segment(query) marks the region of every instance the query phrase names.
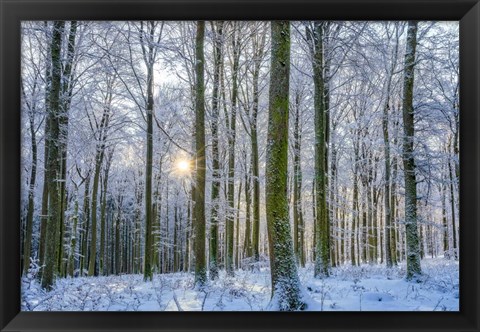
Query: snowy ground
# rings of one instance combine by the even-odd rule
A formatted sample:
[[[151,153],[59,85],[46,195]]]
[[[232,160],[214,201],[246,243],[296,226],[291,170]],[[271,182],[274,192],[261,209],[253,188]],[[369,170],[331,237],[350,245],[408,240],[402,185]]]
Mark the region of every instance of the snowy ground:
[[[193,288],[194,275],[189,273],[182,273],[155,275],[152,282],[143,282],[143,275],[126,275],[102,277],[89,277],[58,279],[52,292],[44,292],[35,280],[27,278],[22,279],[22,310],[28,311],[184,311],[262,311],[267,307],[270,297],[270,277],[268,268],[263,268],[258,271],[236,271],[236,278],[229,278],[222,272],[219,279],[210,283],[204,290],[199,291]],[[312,266],[300,269],[299,273],[305,294],[308,294],[309,310],[320,311],[459,311],[459,271],[458,262],[441,259],[429,259],[422,261],[424,275],[420,281],[408,282],[404,280],[405,265],[401,264],[396,268],[386,269],[384,265],[363,265],[359,267],[344,266],[332,269],[332,276],[324,280],[314,279]]]

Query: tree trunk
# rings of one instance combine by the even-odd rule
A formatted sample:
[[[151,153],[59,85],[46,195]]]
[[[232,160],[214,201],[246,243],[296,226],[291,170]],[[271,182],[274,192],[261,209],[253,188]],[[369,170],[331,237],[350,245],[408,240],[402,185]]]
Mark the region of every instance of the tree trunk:
[[[321,277],[326,277],[329,275],[330,255],[328,213],[327,209],[326,180],[326,159],[325,161],[326,129],[325,92],[323,46],[323,27],[321,22],[315,22],[313,32],[307,28],[307,35],[311,42],[311,50],[313,73],[314,86],[315,132],[315,177],[316,193],[315,203],[316,217],[315,221],[316,226],[315,237],[315,258],[314,275],[316,278]]]
[[[360,137],[358,128],[356,131],[356,136],[355,134],[357,140],[354,144],[354,148],[353,183],[352,211],[351,235],[350,240],[350,246],[351,262],[353,266],[359,265],[356,254],[358,246],[358,239],[357,230],[359,223],[359,216],[358,191],[358,166],[360,157],[359,156],[359,141]]]
[[[90,169],[85,177],[84,198],[83,205],[82,224],[81,251],[80,249],[81,254],[80,261],[80,275],[83,276],[84,272],[88,263],[88,241],[90,218],[90,197],[89,193],[90,189]]]
[[[227,252],[225,265],[228,276],[234,276],[234,231],[235,211],[234,200],[235,168],[235,152],[236,130],[236,120],[238,91],[238,71],[240,56],[239,43],[240,45],[240,33],[238,33],[237,28],[238,22],[234,22],[232,41],[233,53],[232,82],[231,113],[229,121],[228,146],[228,152],[229,156],[228,161],[228,185],[227,198],[229,206],[226,221]]]
[[[323,173],[325,178],[324,183],[325,215],[325,219],[324,223],[326,227],[324,237],[324,241],[326,241],[326,247],[325,249],[328,253],[328,259],[327,270],[331,264],[335,249],[332,245],[331,230],[331,212],[332,214],[331,203],[328,196],[329,188],[329,152],[330,130],[330,90],[329,86],[330,78],[330,58],[328,55],[328,33],[331,22],[325,21],[322,27],[322,40],[323,60],[324,62],[322,66],[323,70],[323,110],[324,114],[323,116],[324,126],[323,124],[324,132],[324,168]]]
[[[258,140],[257,125],[259,94],[258,82],[259,78],[259,68],[260,64],[258,64],[253,76],[253,107],[252,111],[251,134],[252,165],[253,196],[253,213],[252,215],[253,219],[252,240],[253,256],[255,261],[259,260],[260,245],[259,241],[260,237],[260,192],[259,169],[259,161]]]
[[[340,217],[339,208],[339,203],[335,202],[336,197],[339,197],[339,190],[337,166],[337,149],[335,143],[335,139],[331,138],[331,143],[330,178],[330,198],[331,216],[331,221],[335,223],[335,228],[336,240],[334,240],[335,253],[336,261],[336,265],[340,265],[342,263],[343,249],[342,242],[344,235],[343,236],[344,228],[344,223]],[[331,135],[333,136],[335,132],[336,128],[336,124],[332,122]]]
[[[141,246],[141,237],[140,235],[142,227],[141,226],[141,209],[143,198],[144,189],[144,185],[141,181],[140,177],[143,175],[142,172],[139,172],[139,181],[140,182],[136,183],[135,190],[136,201],[134,217],[133,220],[134,224],[133,233],[131,239],[132,241],[131,246],[130,265],[131,267],[130,272],[136,274],[141,272],[140,262]]]
[[[413,98],[414,76],[415,56],[416,46],[417,22],[409,20],[408,25],[405,60],[403,95],[403,118],[404,128],[403,151],[404,176],[405,182],[405,213],[407,256],[407,279],[411,279],[421,274],[420,255],[420,250],[417,223],[417,199],[416,174],[416,167],[414,157],[414,119]]]
[[[146,170],[145,175],[145,218],[146,222],[145,233],[144,274],[144,281],[152,280],[153,276],[152,261],[153,254],[152,253],[153,246],[152,245],[152,231],[153,227],[152,212],[152,177],[153,155],[153,109],[154,105],[153,96],[153,61],[148,68],[147,81],[147,102],[146,106],[147,132]],[[153,47],[151,44],[150,49]]]
[[[45,242],[45,252],[44,271],[42,275],[42,288],[51,289],[54,279],[54,273],[56,270],[56,253],[58,236],[59,236],[60,207],[58,183],[60,171],[60,153],[58,144],[60,136],[60,125],[59,121],[60,105],[61,71],[61,46],[65,23],[64,21],[54,21],[53,32],[51,46],[51,64],[52,68],[51,81],[48,98],[48,111],[49,131],[46,136],[46,143],[48,146],[48,166],[46,170],[48,182],[49,203],[48,204],[48,217]]]
[[[176,200],[174,207],[174,220],[173,247],[173,272],[178,272],[178,245],[179,247],[178,240],[178,227],[179,229],[178,221],[179,223],[178,216],[178,203],[177,205],[178,200]],[[178,197],[178,192],[177,194],[177,199]]]
[[[114,249],[113,270],[113,274],[118,275],[121,271],[121,267],[120,265],[123,257],[127,254],[125,249],[121,254],[120,249],[120,243],[121,223],[121,214],[122,208],[121,210],[122,205],[123,197],[118,200],[118,206],[117,213],[115,217],[115,220],[113,224],[113,229],[115,233]],[[127,241],[124,242],[127,243]]]
[[[160,195],[160,187],[162,167],[162,159],[158,162],[159,171],[155,177],[154,181],[155,185],[155,188],[153,196],[152,211],[152,222],[155,227],[153,229],[154,234],[152,235],[153,239],[152,244],[153,248],[152,267],[159,271],[160,269],[160,251],[161,235],[160,237],[161,229],[161,221],[162,195]]]
[[[95,272],[97,245],[97,203],[98,188],[102,162],[103,162],[104,152],[101,148],[97,146],[95,167],[94,175],[93,180],[92,195],[91,208],[91,233],[90,252],[88,270],[88,276],[94,276]]]
[[[194,210],[195,218],[195,282],[199,287],[203,287],[207,280],[206,272],[205,249],[205,178],[206,171],[205,148],[205,106],[204,67],[204,45],[205,21],[198,21],[197,25],[195,50],[196,54],[195,71],[196,75],[195,96],[196,100],[195,105],[195,127],[196,133],[195,137],[196,155],[196,176],[195,199],[195,206]]]
[[[186,240],[186,246],[185,257],[184,259],[186,263],[186,270],[188,273],[191,269],[191,253],[192,241],[193,227],[192,204],[193,204],[192,200],[188,200],[187,213],[187,219]],[[194,198],[194,187],[192,184],[191,196]]]
[[[251,178],[252,164],[250,160],[249,166],[245,166],[246,171],[245,174],[245,200],[246,204],[245,213],[245,227],[244,248],[244,253],[246,257],[251,257],[253,253],[251,239],[252,239],[251,234]],[[247,157],[246,159],[246,153],[244,157],[246,163]]]
[[[453,247],[453,251],[454,259],[458,261],[458,254],[456,228],[456,215],[455,217],[456,211],[455,206],[454,185],[454,181],[456,180],[454,177],[452,166],[450,161],[448,161],[449,178],[450,196],[451,213],[452,219],[452,229]]]
[[[443,236],[443,249],[444,257],[448,259],[450,258],[449,241],[449,231],[447,219],[446,206],[446,193],[447,189],[445,184],[441,184],[439,187],[440,191],[442,208],[442,214]],[[442,177],[442,182],[446,182],[446,179]]]
[[[238,269],[240,265],[241,254],[240,245],[240,205],[241,201],[242,185],[243,185],[241,180],[240,182],[237,197],[237,204],[235,220],[236,227],[235,228],[236,231],[235,236],[235,249],[234,254],[235,252],[235,258],[234,265],[236,269]]]
[[[388,69],[385,96],[386,100],[383,109],[382,125],[384,144],[385,172],[384,200],[385,218],[384,234],[386,267],[392,267],[396,262],[396,256],[394,242],[394,236],[392,228],[393,224],[393,200],[395,194],[391,182],[391,167],[390,146],[389,123],[390,102],[390,98],[392,81],[396,65],[398,52],[398,25],[395,26],[397,39],[396,39],[391,61],[391,65]]]
[[[211,126],[212,140],[212,177],[211,200],[212,204],[211,215],[209,256],[209,276],[212,280],[218,278],[218,230],[219,218],[218,213],[219,211],[220,177],[219,140],[218,132],[219,116],[219,103],[220,97],[219,93],[220,77],[223,60],[223,20],[216,23],[212,23],[212,27],[218,26],[215,32],[214,47],[214,73],[212,97],[212,122]]]
[[[78,187],[75,187],[74,196],[75,203],[74,204],[74,210],[72,218],[73,222],[71,230],[70,245],[70,250],[68,254],[67,271],[68,275],[72,277],[74,276],[75,260],[75,255],[77,240],[77,234],[79,205],[78,202]]]
[[[59,148],[61,155],[61,170],[60,174],[61,178],[60,185],[60,212],[60,230],[57,255],[58,263],[58,271],[61,276],[66,276],[66,265],[64,261],[64,244],[65,222],[65,217],[67,197],[66,186],[67,160],[68,132],[69,112],[73,91],[73,74],[72,72],[75,53],[75,42],[77,26],[77,21],[71,21],[68,39],[66,59],[62,75],[61,96],[61,114],[59,118],[60,126],[60,133]]]
[[[393,249],[391,245],[391,237],[392,217],[390,205],[391,205],[390,182],[390,174],[391,170],[390,159],[390,146],[388,126],[389,120],[389,103],[388,101],[390,90],[389,88],[391,80],[390,78],[387,83],[387,100],[385,105],[383,109],[383,116],[382,123],[383,131],[385,162],[385,181],[384,192],[385,190],[384,198],[385,220],[385,247],[386,267],[393,267],[392,257],[392,253]]]
[[[39,255],[40,264],[44,263],[45,256],[46,234],[47,225],[48,219],[48,182],[47,173],[48,172],[44,171],[43,179],[42,201],[41,212],[40,240],[39,243]],[[47,47],[46,63],[45,74],[45,105],[48,105],[49,101],[49,96],[51,84],[51,64],[51,42]],[[44,169],[45,171],[48,167],[48,159],[49,153],[48,148],[48,144],[44,144]],[[49,127],[48,112],[45,123],[45,137],[48,136],[50,131]],[[45,31],[47,35],[47,40],[52,37],[49,37],[50,32],[48,27],[49,23],[45,20],[44,25]],[[42,275],[44,271],[40,271],[40,275]]]
[[[398,165],[397,158],[394,157],[392,161],[392,175],[390,191],[390,197],[391,219],[390,244],[391,248],[391,255],[392,265],[397,265],[398,260],[397,249],[397,228],[396,217],[398,213],[397,208],[397,200],[396,195],[397,179]],[[396,134],[393,141],[393,144],[396,148],[397,144],[398,137]],[[398,127],[398,121],[395,121],[395,127]],[[397,132],[397,130],[394,131]]]
[[[38,253],[40,264],[44,265],[45,256],[46,236],[46,232],[48,220],[48,196],[49,198],[48,189],[48,182],[47,173],[49,172],[44,171],[43,182],[42,198],[41,213],[40,238],[39,245],[39,255]],[[49,153],[47,144],[45,144],[44,159],[44,169],[46,170],[48,167],[48,157]],[[48,125],[49,121],[47,116],[45,127],[45,134],[48,135],[49,131]]]
[[[298,263],[303,267],[305,263],[303,243],[304,231],[302,207],[302,180],[301,157],[301,133],[300,116],[301,118],[300,109],[300,96],[298,90],[295,96],[294,130],[294,162],[293,166],[294,170],[293,179],[293,208],[294,230],[294,249]]]
[[[34,117],[35,111],[35,107],[33,106],[29,113],[29,120],[31,140],[32,161],[32,165],[30,174],[28,194],[28,206],[26,224],[26,232],[24,241],[23,260],[23,274],[27,273],[30,266],[31,247],[33,228],[34,197],[34,193],[37,169],[37,143],[35,129]]]
[[[97,243],[97,199],[100,176],[105,150],[107,136],[106,129],[108,126],[110,116],[110,112],[111,96],[104,108],[101,121],[97,129],[98,131],[98,139],[96,149],[94,174],[92,191],[91,210],[91,231],[92,233],[90,245],[90,251],[88,273],[89,276],[94,276],[96,269]]]
[[[285,311],[302,310],[306,308],[306,303],[302,300],[299,281],[293,248],[289,219],[287,190],[288,136],[288,110],[290,55],[290,26],[288,21],[271,21],[271,68],[270,77],[268,135],[267,143],[266,178],[266,206],[272,288],[272,299],[269,306],[275,310]]]
[[[106,242],[105,244],[106,228],[105,224],[106,222],[107,196],[108,180],[109,173],[112,157],[112,151],[108,156],[106,162],[104,173],[104,177],[102,182],[101,205],[101,211],[100,218],[101,222],[100,233],[100,246],[99,265],[99,269],[100,273],[104,275],[106,274],[105,261],[109,261],[105,259],[105,250]]]
[[[373,178],[369,176],[369,187],[367,190],[367,209],[368,220],[367,218],[368,226],[368,238],[367,245],[369,250],[368,255],[368,260],[370,264],[376,263],[376,225],[374,215],[374,210],[373,206],[375,206],[374,195]],[[370,164],[370,173],[372,166]]]

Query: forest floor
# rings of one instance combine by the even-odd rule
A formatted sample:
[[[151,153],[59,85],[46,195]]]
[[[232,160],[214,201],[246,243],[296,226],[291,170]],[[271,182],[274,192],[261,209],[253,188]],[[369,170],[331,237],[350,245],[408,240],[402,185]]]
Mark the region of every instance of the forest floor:
[[[221,270],[219,279],[208,284],[203,290],[194,289],[194,274],[188,273],[156,274],[151,282],[143,282],[143,275],[128,275],[70,278],[57,279],[52,291],[46,292],[41,289],[37,280],[30,275],[22,279],[22,297],[21,306],[23,311],[262,311],[267,307],[270,299],[270,276],[268,267],[261,267],[253,271],[237,270],[234,278],[226,276],[225,272]],[[313,266],[308,266],[299,270],[299,274],[309,306],[309,310],[318,311],[459,311],[459,266],[457,261],[436,258],[422,260],[423,277],[416,281],[408,282],[404,279],[405,271],[405,264],[400,264],[396,267],[388,269],[383,265],[340,266],[332,269],[331,277],[322,280],[313,278]]]

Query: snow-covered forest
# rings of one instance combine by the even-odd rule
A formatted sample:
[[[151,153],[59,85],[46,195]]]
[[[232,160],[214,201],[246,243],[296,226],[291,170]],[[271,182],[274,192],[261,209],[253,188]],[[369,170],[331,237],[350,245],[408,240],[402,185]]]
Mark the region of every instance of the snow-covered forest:
[[[22,191],[21,222],[22,310],[281,310],[401,310],[459,310],[459,22],[360,22],[324,21],[291,22],[191,21],[98,22],[90,21],[26,21],[22,23],[21,124]]]

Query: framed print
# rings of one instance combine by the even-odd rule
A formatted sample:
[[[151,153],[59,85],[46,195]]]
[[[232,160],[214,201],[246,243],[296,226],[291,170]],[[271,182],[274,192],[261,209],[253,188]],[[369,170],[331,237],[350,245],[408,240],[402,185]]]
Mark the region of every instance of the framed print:
[[[2,331],[71,330],[418,330],[479,331],[479,263],[478,190],[480,5],[475,0],[384,1],[191,1],[1,1],[1,215],[0,326]]]

